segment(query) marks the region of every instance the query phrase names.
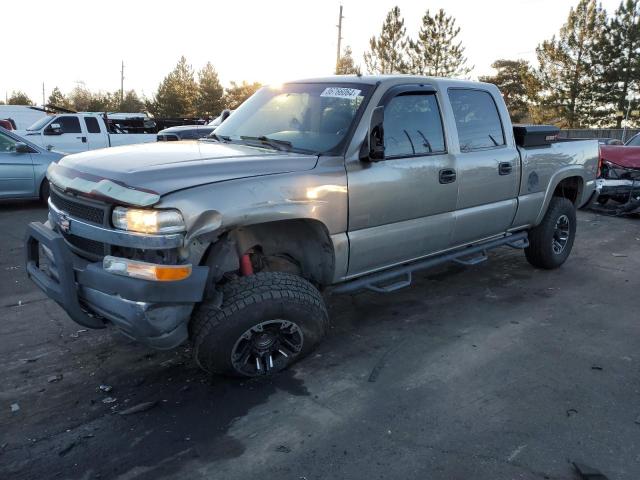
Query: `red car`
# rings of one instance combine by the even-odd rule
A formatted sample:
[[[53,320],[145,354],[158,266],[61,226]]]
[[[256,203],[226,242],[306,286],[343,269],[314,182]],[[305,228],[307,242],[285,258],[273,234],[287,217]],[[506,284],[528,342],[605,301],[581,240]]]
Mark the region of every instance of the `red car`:
[[[597,182],[598,202],[603,208],[617,214],[634,213],[640,211],[640,133],[632,137],[624,146],[610,145],[600,145],[600,164]]]

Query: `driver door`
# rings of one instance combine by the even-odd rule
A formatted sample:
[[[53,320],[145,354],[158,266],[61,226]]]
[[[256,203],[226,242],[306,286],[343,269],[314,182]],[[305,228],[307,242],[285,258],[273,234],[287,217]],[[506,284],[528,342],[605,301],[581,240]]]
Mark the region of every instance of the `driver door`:
[[[43,143],[46,149],[55,149],[65,153],[75,153],[88,150],[87,134],[83,131],[80,120],[77,116],[67,115],[59,115],[45,129]],[[55,133],[51,126],[57,123],[60,127],[59,133]]]
[[[455,157],[448,154],[438,100],[435,92],[422,89],[417,85],[398,87],[390,90],[380,102],[384,107],[384,136],[385,158],[376,162],[353,161],[347,163],[349,191],[349,229],[350,255],[348,275],[360,274],[401,263],[446,249],[451,241],[457,197],[457,185],[455,171]]]

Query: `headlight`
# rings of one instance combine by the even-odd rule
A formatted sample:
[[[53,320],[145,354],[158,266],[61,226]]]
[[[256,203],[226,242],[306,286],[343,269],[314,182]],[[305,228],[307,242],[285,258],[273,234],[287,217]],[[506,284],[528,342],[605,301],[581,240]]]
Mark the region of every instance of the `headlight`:
[[[121,207],[117,207],[113,210],[112,217],[112,221],[114,226],[119,229],[143,233],[149,233],[158,234],[182,232],[186,230],[183,218],[180,212],[175,210],[132,209]]]

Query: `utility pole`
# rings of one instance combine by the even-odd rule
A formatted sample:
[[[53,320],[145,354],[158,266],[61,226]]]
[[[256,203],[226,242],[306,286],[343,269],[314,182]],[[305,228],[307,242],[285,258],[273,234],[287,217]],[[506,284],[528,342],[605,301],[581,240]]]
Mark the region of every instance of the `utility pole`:
[[[337,25],[336,26],[338,29],[337,52],[336,65],[336,68],[339,64],[341,56],[341,51],[342,29],[343,11],[343,7],[344,6],[340,5],[339,12],[339,21]]]
[[[120,106],[122,106],[123,102],[123,92],[124,72],[124,63],[122,60],[121,65],[121,80],[120,99]]]
[[[42,86],[42,106],[44,109],[45,105],[45,85],[43,81]]]

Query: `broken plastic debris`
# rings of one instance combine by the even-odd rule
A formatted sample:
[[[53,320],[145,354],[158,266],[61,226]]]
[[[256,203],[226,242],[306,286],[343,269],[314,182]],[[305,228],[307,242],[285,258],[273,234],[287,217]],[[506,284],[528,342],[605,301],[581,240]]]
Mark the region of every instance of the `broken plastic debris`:
[[[116,402],[117,399],[113,397],[105,397],[102,401],[102,403],[106,404],[110,404]]]
[[[612,256],[615,257],[624,258],[622,257],[627,257],[627,255],[618,253],[612,253]]]
[[[113,388],[112,386],[104,384],[102,384],[99,386],[99,390],[106,393],[111,392]]]
[[[61,374],[57,374],[47,378],[48,383],[53,383],[58,382],[63,379],[63,375]]]
[[[20,409],[20,407],[18,403],[14,403],[12,404],[11,405],[11,412],[13,412],[14,413],[19,411]]]

